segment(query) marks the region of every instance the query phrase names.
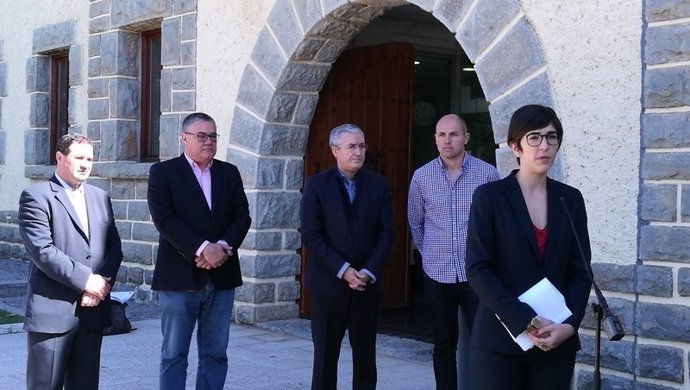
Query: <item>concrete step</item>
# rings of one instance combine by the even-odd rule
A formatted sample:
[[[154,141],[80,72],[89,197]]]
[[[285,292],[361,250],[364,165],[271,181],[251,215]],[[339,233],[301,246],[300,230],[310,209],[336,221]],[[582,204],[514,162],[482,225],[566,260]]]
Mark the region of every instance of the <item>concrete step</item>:
[[[5,298],[21,296],[26,294],[27,282],[25,281],[0,281],[0,298]]]

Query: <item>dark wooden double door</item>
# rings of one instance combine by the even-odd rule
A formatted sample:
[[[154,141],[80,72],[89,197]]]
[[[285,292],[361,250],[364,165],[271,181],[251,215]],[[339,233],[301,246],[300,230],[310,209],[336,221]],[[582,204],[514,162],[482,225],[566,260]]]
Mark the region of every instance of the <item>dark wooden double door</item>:
[[[382,307],[401,307],[407,305],[409,298],[409,239],[406,214],[408,185],[410,180],[412,80],[414,53],[411,45],[406,43],[394,43],[383,45],[366,47],[345,51],[335,63],[320,93],[316,112],[311,124],[305,160],[305,178],[336,165],[327,142],[331,128],[343,123],[352,123],[363,129],[368,148],[364,167],[386,176],[391,188],[395,219],[395,238],[393,250],[383,276]],[[309,294],[304,283],[307,258],[306,250],[302,248],[302,285],[300,309],[301,316],[309,316]]]

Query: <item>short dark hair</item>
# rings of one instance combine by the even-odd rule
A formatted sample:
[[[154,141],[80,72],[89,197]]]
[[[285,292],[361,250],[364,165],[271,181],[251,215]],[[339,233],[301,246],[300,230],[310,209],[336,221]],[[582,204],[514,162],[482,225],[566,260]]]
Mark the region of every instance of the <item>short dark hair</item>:
[[[186,131],[187,127],[193,123],[199,121],[211,122],[216,128],[216,124],[213,118],[207,114],[202,112],[197,112],[188,115],[182,122],[182,131]]]
[[[526,134],[531,131],[541,129],[552,125],[557,132],[559,149],[563,138],[563,130],[561,122],[553,109],[549,107],[535,104],[522,106],[515,111],[511,118],[508,130],[507,141],[508,145],[515,144],[519,151],[521,151],[520,139]]]
[[[86,144],[93,145],[92,141],[87,137],[79,133],[69,133],[64,135],[58,140],[57,145],[57,151],[64,155],[69,155],[71,145],[75,143],[80,144]]]

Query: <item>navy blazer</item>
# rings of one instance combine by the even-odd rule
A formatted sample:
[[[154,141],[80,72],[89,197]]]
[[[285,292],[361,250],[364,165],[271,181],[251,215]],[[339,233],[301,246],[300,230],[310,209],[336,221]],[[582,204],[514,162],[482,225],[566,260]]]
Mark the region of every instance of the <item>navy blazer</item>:
[[[97,307],[82,307],[79,301],[91,273],[111,278],[110,285],[114,284],[122,258],[121,243],[115,222],[110,198],[106,192],[97,187],[83,183],[84,193],[88,217],[89,233],[88,238],[70,199],[54,174],[49,181],[33,185],[22,192],[19,203],[19,231],[31,260],[28,278],[28,292],[24,328],[29,331],[49,333],[64,333],[74,328],[80,321],[90,329],[103,329],[111,325],[109,299],[104,299]]]
[[[579,190],[554,180],[547,178],[547,225],[548,233],[543,257],[539,256],[535,235],[527,207],[515,175],[516,171],[502,180],[480,186],[474,193],[469,220],[467,248],[467,260],[468,281],[481,300],[473,327],[471,344],[476,347],[506,353],[524,353],[511,339],[495,314],[499,316],[515,336],[521,333],[536,314],[529,306],[516,298],[546,276],[564,296],[567,305],[573,314],[563,322],[573,326],[577,333],[550,353],[561,351],[577,351],[580,346],[577,332],[586,310],[591,284],[564,208],[563,199],[572,217],[584,251],[585,261],[590,262],[591,252],[587,227],[587,217],[583,198]]]
[[[230,289],[242,285],[241,271],[237,252],[246,235],[251,223],[247,199],[238,169],[232,164],[214,159],[211,168],[211,197],[212,209],[209,208],[201,188],[185,155],[155,164],[150,169],[147,198],[149,209],[154,223],[160,234],[158,250],[151,289],[177,291],[200,290],[210,278],[218,290]],[[194,260],[198,248],[207,240],[214,243],[224,239],[233,249],[233,256],[221,266],[210,270],[206,270],[196,267]]]
[[[309,177],[305,184],[301,201],[300,222],[303,243],[309,252],[309,258],[305,284],[312,291],[330,296],[341,296],[349,286],[336,276],[345,263],[349,262],[355,269],[365,268],[376,277],[378,286],[381,282],[381,276],[392,247],[394,234],[393,225],[393,213],[390,189],[384,177],[373,172],[362,169],[355,175],[356,193],[353,205],[350,202],[338,169],[334,167],[326,171]]]

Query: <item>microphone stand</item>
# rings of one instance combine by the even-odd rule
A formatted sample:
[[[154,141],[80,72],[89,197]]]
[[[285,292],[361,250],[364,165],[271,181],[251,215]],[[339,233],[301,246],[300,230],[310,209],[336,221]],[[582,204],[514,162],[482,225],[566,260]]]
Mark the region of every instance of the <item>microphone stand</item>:
[[[588,263],[576,229],[566,203],[564,197],[559,197],[563,204],[565,212],[575,238],[577,246],[586,270],[588,276],[592,284],[598,303],[592,303],[592,308],[595,314],[596,318],[595,347],[593,379],[593,390],[600,390],[601,384],[600,359],[601,333],[602,325],[608,336],[610,341],[616,341],[620,340],[625,336],[625,332],[618,317],[612,314],[600,289],[594,280],[590,264]]]

